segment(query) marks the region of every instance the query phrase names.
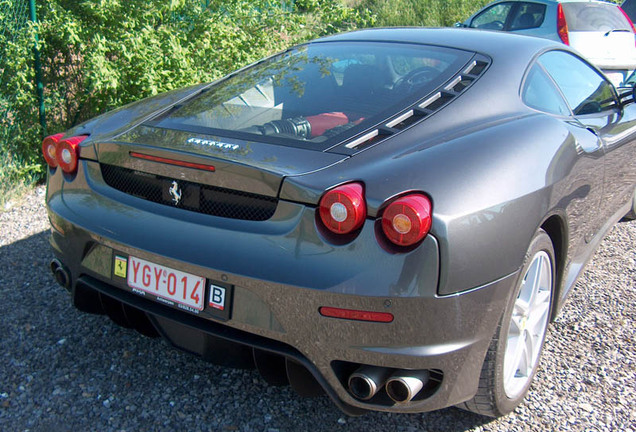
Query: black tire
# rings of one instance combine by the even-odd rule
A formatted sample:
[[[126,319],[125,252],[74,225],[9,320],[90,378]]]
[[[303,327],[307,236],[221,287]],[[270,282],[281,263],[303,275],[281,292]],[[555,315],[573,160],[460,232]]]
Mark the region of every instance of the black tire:
[[[514,410],[522,401],[526,395],[537,370],[539,361],[552,311],[555,281],[555,266],[554,249],[550,238],[543,230],[539,230],[533,238],[524,259],[524,262],[513,292],[509,300],[488,350],[483,364],[477,394],[471,399],[457,407],[479,414],[492,417],[504,416]],[[518,389],[512,396],[508,396],[504,383],[504,360],[509,336],[511,332],[512,314],[532,265],[538,257],[542,259],[541,263],[545,269],[549,268],[550,274],[548,307],[546,312],[547,316],[543,332],[537,343],[536,357],[531,368],[531,372],[517,379],[518,369],[512,368]],[[526,332],[525,325],[529,319],[523,318],[522,332]],[[536,321],[543,320],[543,309],[539,312],[542,318]],[[544,289],[542,295],[543,299],[547,294]],[[546,255],[549,259],[549,266],[545,260]],[[508,380],[508,389],[512,386]],[[545,307],[545,301],[540,303]],[[525,385],[520,384],[526,380]]]

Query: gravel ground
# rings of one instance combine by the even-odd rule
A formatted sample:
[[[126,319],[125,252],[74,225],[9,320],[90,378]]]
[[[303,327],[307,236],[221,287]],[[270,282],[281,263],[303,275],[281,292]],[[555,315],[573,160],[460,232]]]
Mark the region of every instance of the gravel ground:
[[[149,339],[115,325],[106,317],[83,314],[71,307],[69,295],[55,283],[47,268],[51,255],[48,244],[48,222],[43,204],[44,188],[39,187],[18,202],[9,203],[0,215],[0,352],[0,431],[142,431],[146,430],[231,431],[434,431],[535,431],[539,430],[636,431],[636,293],[636,222],[618,224],[609,234],[575,288],[559,319],[550,328],[540,370],[526,402],[510,415],[494,421],[453,408],[416,415],[373,413],[357,418],[347,417],[337,410],[328,398],[302,399],[288,388],[268,387],[255,371],[232,370],[208,364],[170,348],[158,339]]]

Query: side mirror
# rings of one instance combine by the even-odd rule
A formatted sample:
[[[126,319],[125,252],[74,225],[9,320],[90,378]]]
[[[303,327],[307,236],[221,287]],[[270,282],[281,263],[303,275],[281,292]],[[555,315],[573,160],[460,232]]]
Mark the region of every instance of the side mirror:
[[[454,27],[465,28],[469,26],[461,22],[456,22],[454,25]]]

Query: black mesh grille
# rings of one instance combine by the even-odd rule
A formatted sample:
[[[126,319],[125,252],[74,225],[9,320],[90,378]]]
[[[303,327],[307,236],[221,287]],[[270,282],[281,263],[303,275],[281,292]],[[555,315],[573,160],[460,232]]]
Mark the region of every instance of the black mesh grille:
[[[191,211],[228,218],[255,221],[262,221],[271,218],[276,209],[278,199],[261,195],[178,180],[106,164],[101,164],[101,171],[106,184],[122,192],[150,201]],[[174,188],[174,194],[170,193],[170,188]],[[178,195],[178,202],[173,198]]]

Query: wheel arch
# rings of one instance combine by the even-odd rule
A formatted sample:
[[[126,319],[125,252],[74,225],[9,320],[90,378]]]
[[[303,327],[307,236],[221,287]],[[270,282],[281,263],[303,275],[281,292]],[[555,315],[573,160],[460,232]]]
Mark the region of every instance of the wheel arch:
[[[553,301],[550,320],[554,321],[560,308],[561,300],[561,293],[563,286],[563,280],[565,276],[565,266],[567,258],[568,243],[567,226],[565,220],[561,215],[553,214],[542,223],[540,228],[544,230],[549,236],[553,246],[555,255],[555,266],[556,278],[554,287]]]

